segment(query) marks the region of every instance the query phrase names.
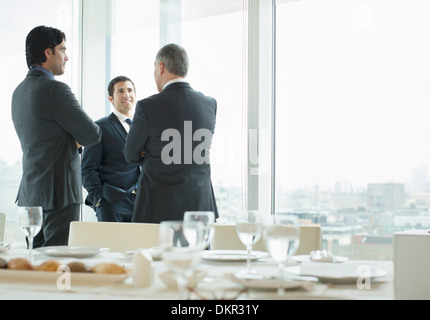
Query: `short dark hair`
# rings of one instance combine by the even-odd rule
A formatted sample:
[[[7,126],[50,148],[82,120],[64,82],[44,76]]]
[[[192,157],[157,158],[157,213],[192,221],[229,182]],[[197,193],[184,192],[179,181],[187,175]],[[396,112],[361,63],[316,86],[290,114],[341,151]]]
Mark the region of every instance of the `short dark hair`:
[[[53,49],[67,39],[65,33],[55,28],[44,26],[39,26],[31,30],[26,39],[26,56],[27,64],[29,69],[34,65],[40,65],[44,62],[46,62],[45,50],[49,48]]]
[[[114,91],[114,87],[116,83],[120,82],[124,82],[128,81],[132,83],[135,92],[136,91],[135,86],[135,85],[131,79],[125,76],[119,76],[111,80],[108,86],[108,92],[109,96],[113,97]]]
[[[175,75],[182,77],[186,77],[188,73],[189,63],[188,55],[185,49],[179,45],[175,44],[168,44],[160,49],[156,57],[156,61],[160,61],[163,62],[167,71]]]

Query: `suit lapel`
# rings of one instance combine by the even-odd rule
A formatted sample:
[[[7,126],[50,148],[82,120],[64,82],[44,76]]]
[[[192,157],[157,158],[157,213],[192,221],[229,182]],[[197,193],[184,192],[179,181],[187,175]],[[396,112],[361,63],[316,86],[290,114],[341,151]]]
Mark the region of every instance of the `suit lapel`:
[[[113,112],[109,117],[110,122],[115,129],[116,129],[119,134],[123,139],[125,141],[127,137],[127,133],[123,126],[120,122],[116,115]]]

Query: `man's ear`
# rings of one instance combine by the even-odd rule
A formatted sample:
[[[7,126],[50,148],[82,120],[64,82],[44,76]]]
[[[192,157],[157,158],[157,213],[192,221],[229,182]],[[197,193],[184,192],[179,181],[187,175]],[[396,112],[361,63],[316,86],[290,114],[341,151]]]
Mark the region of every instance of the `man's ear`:
[[[48,48],[44,51],[45,55],[46,59],[47,59],[51,56],[53,55],[53,49],[49,48]]]
[[[161,60],[159,63],[159,70],[160,74],[163,74],[165,69],[165,66],[163,62]]]
[[[108,100],[112,103],[112,106],[114,104],[113,100],[114,100],[112,96],[108,96]]]

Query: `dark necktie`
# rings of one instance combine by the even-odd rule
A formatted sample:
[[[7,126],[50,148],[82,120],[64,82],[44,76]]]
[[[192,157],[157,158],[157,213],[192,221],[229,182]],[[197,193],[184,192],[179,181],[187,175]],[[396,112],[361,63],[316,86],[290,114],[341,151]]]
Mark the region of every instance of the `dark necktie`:
[[[125,120],[131,127],[132,121],[132,120],[128,118]]]

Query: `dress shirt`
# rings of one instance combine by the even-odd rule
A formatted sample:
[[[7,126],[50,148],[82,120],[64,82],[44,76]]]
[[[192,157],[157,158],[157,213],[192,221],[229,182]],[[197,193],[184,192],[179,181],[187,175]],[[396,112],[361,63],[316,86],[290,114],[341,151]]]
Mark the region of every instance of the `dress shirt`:
[[[113,112],[117,117],[123,126],[127,133],[128,133],[130,129],[130,125],[126,122],[127,118],[128,120],[129,118],[123,114],[117,111],[118,110],[113,110]]]
[[[176,78],[178,79],[174,79],[167,82],[164,87],[163,90],[169,85],[174,83],[181,82],[186,82],[184,78]]]
[[[49,76],[52,80],[55,80],[54,76],[52,72],[40,66],[31,66],[31,70],[41,71],[42,72]]]

